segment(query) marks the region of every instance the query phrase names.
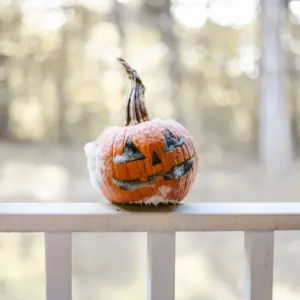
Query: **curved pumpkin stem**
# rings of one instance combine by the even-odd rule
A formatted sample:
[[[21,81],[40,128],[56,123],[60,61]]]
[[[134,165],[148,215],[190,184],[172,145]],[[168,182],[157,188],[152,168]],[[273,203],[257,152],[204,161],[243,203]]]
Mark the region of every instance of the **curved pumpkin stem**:
[[[121,63],[125,70],[128,75],[132,85],[128,101],[127,102],[126,117],[126,121],[125,126],[138,124],[142,122],[149,121],[149,116],[145,104],[144,97],[145,91],[145,87],[140,78],[138,74],[125,60],[121,58],[116,59]]]

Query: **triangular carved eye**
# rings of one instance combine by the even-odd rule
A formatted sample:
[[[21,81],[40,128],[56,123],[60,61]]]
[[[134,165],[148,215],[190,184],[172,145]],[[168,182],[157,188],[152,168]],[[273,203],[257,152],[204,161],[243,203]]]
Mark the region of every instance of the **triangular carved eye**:
[[[184,145],[184,141],[183,138],[180,138],[179,140],[168,130],[166,130],[165,133],[165,152],[169,152],[173,150],[178,147],[182,147],[180,146]]]
[[[123,154],[112,157],[113,162],[117,164],[125,163],[133,161],[145,159],[145,157],[139,150],[135,144],[128,138],[125,143],[124,150]]]
[[[153,151],[152,156],[152,166],[159,164],[160,164],[162,163],[158,155],[155,151]]]

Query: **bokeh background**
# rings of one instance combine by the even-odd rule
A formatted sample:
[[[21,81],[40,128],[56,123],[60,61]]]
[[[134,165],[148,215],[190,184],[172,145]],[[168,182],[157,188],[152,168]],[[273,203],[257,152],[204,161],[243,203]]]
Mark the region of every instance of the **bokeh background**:
[[[0,202],[92,202],[105,201],[90,186],[83,149],[85,143],[96,138],[106,126],[124,124],[124,108],[130,83],[115,57],[122,56],[138,71],[146,86],[146,102],[152,117],[173,118],[181,122],[195,138],[200,159],[199,175],[185,202],[243,202],[298,201],[300,194],[299,176],[300,122],[299,82],[300,78],[300,0],[126,0],[0,0]],[[74,299],[145,300],[146,278],[146,234],[106,234],[74,234],[73,261]],[[181,233],[177,235],[176,300],[237,300],[242,298],[244,262],[242,232],[217,233]],[[45,279],[43,234],[0,234],[0,298],[7,300],[45,299]],[[300,300],[299,274],[300,270],[300,241],[298,232],[276,233],[274,288],[274,300]]]

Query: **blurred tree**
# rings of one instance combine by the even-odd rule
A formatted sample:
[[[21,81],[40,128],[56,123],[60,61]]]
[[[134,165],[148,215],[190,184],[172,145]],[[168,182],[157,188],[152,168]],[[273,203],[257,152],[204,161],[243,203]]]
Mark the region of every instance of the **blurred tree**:
[[[113,0],[113,12],[112,10],[113,15],[113,19],[118,31],[119,37],[119,47],[121,51],[123,57],[126,57],[126,38],[124,26],[125,26],[124,17],[124,12],[125,8],[123,4],[116,0]]]
[[[0,112],[1,138],[9,133],[15,138],[41,140],[57,139],[61,142],[79,141],[93,136],[106,126],[113,124],[120,114],[120,108],[128,82],[115,70],[112,61],[119,54],[128,57],[137,57],[140,64],[138,68],[147,68],[145,81],[149,82],[149,108],[152,104],[165,117],[174,117],[188,127],[195,137],[202,152],[218,151],[223,154],[230,152],[248,155],[254,153],[248,149],[260,149],[261,160],[268,169],[276,169],[279,173],[290,165],[292,155],[289,122],[284,104],[282,75],[286,76],[289,92],[288,101],[291,108],[294,140],[299,142],[300,125],[299,79],[300,52],[298,42],[299,21],[294,11],[294,20],[287,20],[285,28],[292,29],[291,38],[286,38],[284,46],[291,66],[295,69],[288,75],[283,73],[283,63],[279,58],[284,50],[278,48],[279,42],[278,30],[284,26],[278,3],[290,6],[289,0],[272,0],[272,8],[265,9],[270,3],[264,0],[263,23],[254,16],[240,26],[233,23],[248,14],[244,7],[220,1],[212,1],[211,7],[190,1],[156,0],[128,1],[111,0],[104,3],[87,1],[65,5],[60,1],[55,4],[38,6],[28,1],[0,3],[0,53],[4,55],[0,63]],[[257,62],[260,56],[260,49],[257,42],[258,27],[263,24],[261,78]],[[257,109],[258,85],[262,78],[260,114]],[[258,140],[260,147],[254,145]],[[114,103],[108,99],[115,98]]]
[[[10,108],[13,102],[13,97],[10,82],[10,77],[12,65],[15,58],[15,54],[12,50],[14,42],[16,42],[20,35],[20,30],[22,23],[22,15],[20,11],[19,3],[12,2],[10,5],[5,5],[6,3],[2,2],[4,3],[0,3],[0,74],[0,139],[13,138],[9,127],[11,122]]]
[[[284,83],[283,78],[284,74],[283,61],[283,53],[280,36],[283,26],[283,14],[285,11],[284,0],[265,0],[261,2],[262,10],[261,19],[262,41],[261,70],[261,93],[259,118],[260,122],[260,158],[267,172],[276,175],[281,174],[290,168],[292,161],[292,144],[290,122],[285,105],[284,96]]]
[[[296,153],[299,152],[299,146],[300,146],[298,137],[300,136],[299,125],[299,110],[298,106],[299,100],[299,91],[298,87],[299,79],[299,71],[297,68],[297,60],[298,56],[292,50],[290,45],[286,45],[285,49],[286,59],[286,72],[285,81],[287,92],[287,96],[289,100],[290,113],[291,117],[291,131],[294,149]],[[291,44],[292,44],[299,39],[299,26],[292,26],[292,24],[287,24],[287,28],[290,35]]]
[[[299,21],[299,17],[295,15],[295,11],[291,10],[290,4],[296,4],[296,0],[286,0],[285,3],[287,12],[285,20],[285,32],[283,42],[284,40],[284,49],[287,57],[286,68],[286,78],[285,82],[287,86],[287,92],[289,101],[289,105],[291,118],[292,132],[294,151],[299,154],[300,146],[300,142],[299,138],[300,134],[300,124],[299,119],[300,115],[299,86],[299,72],[300,68],[299,59],[299,40],[300,36]]]
[[[160,33],[163,41],[167,47],[168,51],[166,58],[166,63],[168,70],[168,81],[171,101],[174,108],[174,118],[183,124],[185,124],[185,119],[181,104],[182,100],[181,90],[182,78],[182,73],[180,49],[179,41],[175,33],[175,21],[171,10],[172,6],[172,0],[145,0],[141,10],[142,14],[139,19],[146,20],[147,26],[156,28]]]
[[[55,76],[56,84],[56,93],[58,104],[58,120],[57,124],[58,138],[59,142],[64,143],[68,141],[67,124],[66,119],[67,101],[68,95],[67,97],[66,82],[67,76],[68,58],[67,54],[68,48],[68,29],[67,24],[62,27],[60,34],[60,46],[57,52],[56,72]]]
[[[2,54],[0,52],[0,139],[6,139],[10,136],[9,131],[9,120],[10,118],[9,109],[11,101],[10,96],[8,81],[8,77],[7,66],[9,59],[8,55]]]

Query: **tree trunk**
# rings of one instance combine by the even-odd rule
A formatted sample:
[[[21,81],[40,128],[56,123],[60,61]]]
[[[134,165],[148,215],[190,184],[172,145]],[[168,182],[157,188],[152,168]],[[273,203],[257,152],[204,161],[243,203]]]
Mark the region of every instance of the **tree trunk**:
[[[116,0],[114,0],[113,3],[112,14],[113,12],[113,19],[117,28],[119,36],[119,47],[121,51],[121,56],[125,58],[126,60],[126,39],[124,27],[124,23],[123,16],[125,8],[124,5]]]
[[[65,143],[69,141],[69,138],[67,130],[66,114],[67,104],[66,86],[67,66],[67,38],[68,34],[67,32],[67,28],[61,28],[61,41],[60,47],[58,51],[57,64],[56,66],[57,70],[55,78],[56,80],[56,93],[58,104],[58,121],[57,125],[58,135],[58,141],[61,143]]]
[[[168,71],[168,76],[170,92],[170,99],[174,108],[174,118],[184,125],[185,121],[181,96],[181,88],[182,78],[181,74],[182,70],[180,55],[180,47],[178,39],[174,32],[175,21],[171,11],[172,5],[172,0],[162,0],[158,1],[154,0],[144,0],[140,22],[145,22],[149,26],[154,28],[159,31],[163,41],[168,49],[168,53],[165,64]]]
[[[162,37],[169,50],[168,65],[169,80],[171,80],[170,85],[171,96],[171,100],[174,106],[174,118],[178,121],[183,124],[185,123],[184,116],[181,103],[182,102],[181,95],[181,84],[182,80],[181,71],[182,73],[181,64],[180,53],[178,39],[174,33],[174,29],[175,21],[171,11],[171,0],[163,0],[162,11],[160,20],[159,25]]]
[[[10,96],[8,82],[7,73],[7,69],[6,65],[8,58],[7,56],[0,54],[0,139],[8,139],[10,135],[9,130],[9,116]]]
[[[281,175],[290,169],[292,162],[292,144],[290,122],[284,100],[284,71],[283,64],[284,52],[281,46],[280,34],[282,30],[284,13],[285,9],[284,0],[266,0],[261,1],[262,9],[261,21],[262,30],[261,80],[260,119],[260,158],[267,174],[274,175]]]

